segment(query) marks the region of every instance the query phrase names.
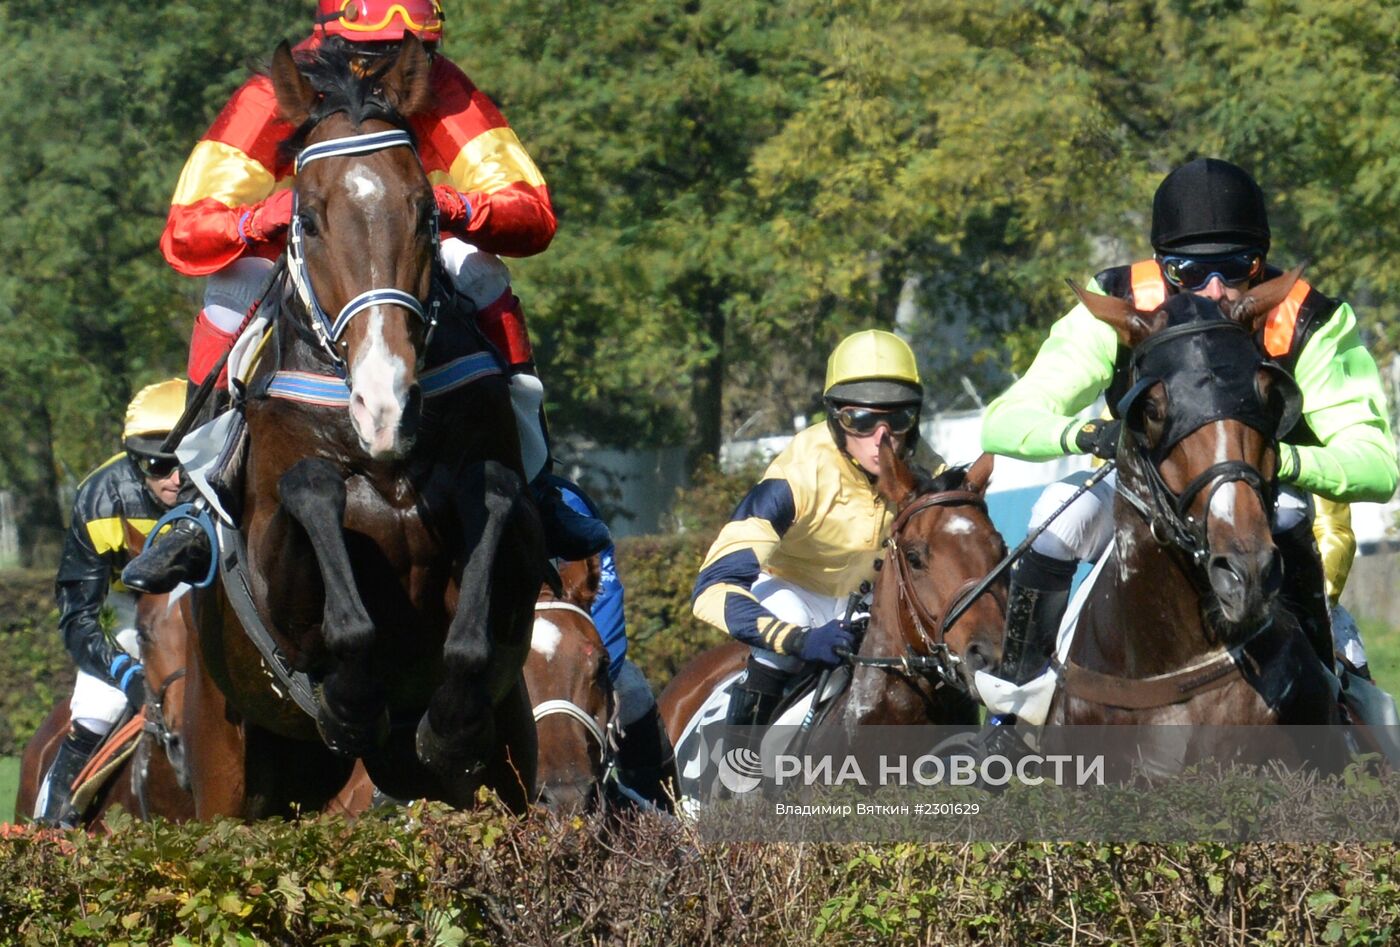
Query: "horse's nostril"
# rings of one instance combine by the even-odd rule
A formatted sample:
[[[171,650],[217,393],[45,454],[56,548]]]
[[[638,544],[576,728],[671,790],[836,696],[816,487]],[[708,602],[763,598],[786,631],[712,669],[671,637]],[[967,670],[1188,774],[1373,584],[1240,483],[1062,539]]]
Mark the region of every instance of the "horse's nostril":
[[[964,661],[969,669],[974,672],[990,668],[993,663],[988,649],[983,643],[972,643],[967,649],[963,657]]]

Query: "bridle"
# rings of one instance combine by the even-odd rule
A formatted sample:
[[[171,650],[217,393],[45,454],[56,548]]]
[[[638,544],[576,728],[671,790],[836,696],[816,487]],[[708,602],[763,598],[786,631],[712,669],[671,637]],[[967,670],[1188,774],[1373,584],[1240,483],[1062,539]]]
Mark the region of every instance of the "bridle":
[[[583,708],[569,700],[560,698],[544,701],[534,707],[533,714],[536,723],[549,716],[560,715],[570,718],[581,724],[599,746],[600,762],[606,767],[608,743],[604,729],[591,714]],[[552,600],[535,603],[535,611],[564,610],[573,612],[581,616],[593,625],[592,616],[582,608],[567,602]]]
[[[946,640],[948,631],[978,597],[992,589],[1001,570],[995,569],[986,576],[972,577],[960,585],[937,612],[931,610],[917,593],[906,547],[900,541],[901,534],[911,521],[921,513],[937,507],[972,506],[986,514],[988,506],[982,494],[967,490],[945,490],[921,496],[896,516],[885,544],[887,552],[886,560],[895,570],[896,597],[901,615],[907,614],[912,622],[900,621],[901,633],[905,637],[906,652],[899,657],[886,658],[851,655],[849,660],[857,666],[899,668],[912,676],[916,674],[935,677],[938,684],[945,684],[967,693],[969,688],[957,668],[963,659],[952,651]],[[1004,611],[1005,603],[1004,593],[992,592]],[[911,641],[907,630],[911,623],[916,637]]]
[[[1161,344],[1208,332],[1226,331],[1250,334],[1242,326],[1230,321],[1206,321],[1171,327],[1144,341],[1133,352],[1134,383],[1118,404],[1119,415],[1128,420],[1126,447],[1148,489],[1146,498],[1134,491],[1121,474],[1117,479],[1116,492],[1148,523],[1151,534],[1160,545],[1173,547],[1184,553],[1199,570],[1205,567],[1210,557],[1205,519],[1199,521],[1188,512],[1199,495],[1205,490],[1207,511],[1217,490],[1229,483],[1242,482],[1255,492],[1266,512],[1273,510],[1277,497],[1277,481],[1266,478],[1257,467],[1243,460],[1232,459],[1214,463],[1191,480],[1179,493],[1172,491],[1163,478],[1158,465],[1176,443],[1205,424],[1180,432],[1166,444],[1149,445],[1141,426],[1132,421],[1141,400],[1156,383],[1170,384],[1170,375],[1142,374],[1142,362]],[[1277,428],[1286,428],[1288,411],[1297,409],[1284,400],[1283,417],[1277,420]],[[1247,420],[1226,413],[1210,416],[1210,420],[1226,419]],[[1274,364],[1262,359],[1259,364],[1266,366]]]
[[[181,788],[189,790],[189,778],[181,736],[168,725],[164,706],[170,687],[177,681],[185,677],[186,669],[182,667],[167,675],[155,693],[148,693],[142,731],[151,737],[164,751]],[[137,755],[132,768],[132,786],[143,819],[150,818],[151,810],[148,794],[149,743],[142,741],[137,750]]]
[[[436,295],[427,308],[412,294],[396,288],[373,288],[360,293],[347,302],[333,319],[321,306],[312,284],[304,253],[304,233],[300,215],[299,197],[294,200],[287,250],[289,275],[309,318],[318,343],[340,373],[344,373],[346,360],[339,344],[344,331],[355,316],[369,309],[382,305],[396,305],[408,310],[425,323],[426,329],[420,364],[438,322],[440,303]],[[295,172],[299,175],[305,166],[322,159],[367,154],[396,147],[408,147],[417,154],[412,136],[406,130],[394,129],[333,139],[306,146],[296,157]],[[435,206],[431,218],[430,237],[435,257],[439,252],[439,216]]]

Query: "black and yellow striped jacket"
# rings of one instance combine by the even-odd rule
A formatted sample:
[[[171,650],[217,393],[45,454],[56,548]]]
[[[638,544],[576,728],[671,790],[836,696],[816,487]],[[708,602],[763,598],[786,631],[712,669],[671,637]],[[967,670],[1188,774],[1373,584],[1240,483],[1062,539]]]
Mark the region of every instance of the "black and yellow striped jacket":
[[[59,626],[65,645],[79,669],[117,686],[109,668],[121,651],[103,632],[98,617],[110,588],[122,589],[119,574],[131,555],[127,547],[126,523],[143,536],[148,533],[165,509],[147,488],[136,466],[122,452],[93,471],[78,487],[56,579],[55,594],[60,613]]]

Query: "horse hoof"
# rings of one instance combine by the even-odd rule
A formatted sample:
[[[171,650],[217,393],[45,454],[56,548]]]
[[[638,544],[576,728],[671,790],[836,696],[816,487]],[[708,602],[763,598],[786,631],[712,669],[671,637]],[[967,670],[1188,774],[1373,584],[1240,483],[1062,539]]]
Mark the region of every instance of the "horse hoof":
[[[390,732],[390,719],[387,707],[379,709],[378,713],[361,718],[349,718],[339,715],[328,706],[322,694],[318,692],[318,713],[316,719],[317,730],[324,744],[334,753],[352,759],[361,757],[378,749],[386,743]]]
[[[429,714],[425,713],[421,719],[417,730],[415,743],[417,756],[423,765],[443,778],[473,777],[482,773],[486,767],[485,749],[490,746],[494,738],[494,723],[488,718],[448,739],[437,733],[430,723]]]

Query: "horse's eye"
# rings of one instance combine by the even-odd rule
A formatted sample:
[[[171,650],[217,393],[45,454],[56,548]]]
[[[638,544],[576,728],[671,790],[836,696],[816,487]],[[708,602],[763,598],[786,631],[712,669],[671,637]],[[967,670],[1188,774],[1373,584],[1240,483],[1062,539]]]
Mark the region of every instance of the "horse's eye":
[[[1144,415],[1147,420],[1154,423],[1159,423],[1165,420],[1165,412],[1162,405],[1154,399],[1149,398],[1144,406]]]
[[[319,235],[319,229],[313,216],[308,213],[300,213],[298,216],[302,231],[305,236],[313,237]]]
[[[922,554],[917,550],[910,548],[906,548],[905,553],[906,560],[911,568],[921,571],[924,567],[924,559]]]

